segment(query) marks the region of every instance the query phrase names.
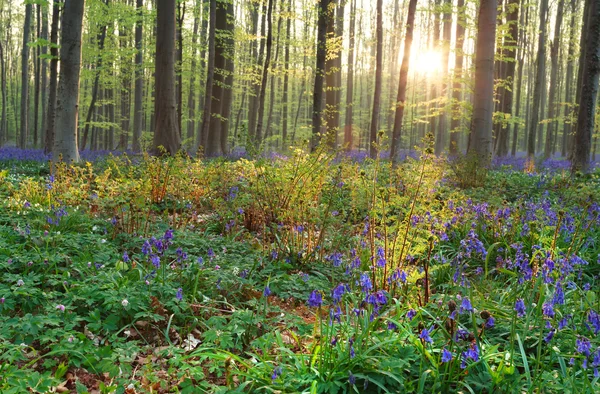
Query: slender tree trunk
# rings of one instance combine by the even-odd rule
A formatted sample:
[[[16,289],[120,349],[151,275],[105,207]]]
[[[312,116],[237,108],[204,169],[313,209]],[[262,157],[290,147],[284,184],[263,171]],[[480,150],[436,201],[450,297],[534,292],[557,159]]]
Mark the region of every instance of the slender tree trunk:
[[[203,114],[201,131],[199,144],[206,150],[209,137],[210,127],[210,122],[212,114],[212,99],[215,69],[215,52],[216,18],[216,4],[217,0],[209,0],[210,6],[208,34],[208,48],[207,75],[205,91]]]
[[[218,3],[216,9],[215,30],[216,28],[215,41],[214,80],[212,90],[212,97],[210,125],[207,143],[205,147],[205,154],[208,158],[222,155],[221,146],[222,118],[221,114],[222,110],[223,87],[224,83],[225,53],[226,52],[224,35],[227,25],[227,11],[224,3]]]
[[[29,50],[28,43],[30,39],[30,35],[32,14],[32,3],[26,3],[25,10],[25,16],[23,34],[23,43],[21,57],[21,95],[20,118],[20,127],[19,142],[18,146],[22,149],[26,148],[28,139],[29,125],[28,123],[29,113]]]
[[[399,153],[402,126],[406,102],[406,95],[412,43],[414,27],[415,15],[417,0],[410,0],[406,25],[406,32],[404,42],[404,49],[402,62],[400,72],[397,98],[395,107],[396,111],[392,136],[390,155],[393,163],[396,164],[398,159]]]
[[[271,76],[270,83],[270,92],[269,107],[266,126],[265,135],[265,139],[271,138],[273,134],[272,127],[273,115],[273,111],[275,106],[276,96],[276,84],[278,81],[277,71]],[[281,10],[280,15],[277,22],[277,38],[275,44],[275,53],[273,61],[273,69],[276,70],[278,69],[279,58],[280,40],[281,25],[282,21],[281,14],[284,13],[284,8],[285,4],[283,0],[281,3]],[[267,152],[268,148],[267,144],[265,144],[265,152]]]
[[[227,53],[224,72],[225,76],[222,99],[221,114],[222,120],[221,129],[221,150],[224,155],[227,155],[229,151],[228,143],[230,124],[231,126],[231,112],[233,101],[234,67],[235,42],[234,37],[235,32],[234,17],[234,6],[233,1],[227,1],[227,10],[225,44]]]
[[[121,64],[120,72],[121,90],[119,95],[120,99],[120,128],[118,149],[127,150],[128,146],[131,112],[131,76],[130,71],[131,57],[124,55],[120,58]],[[125,50],[121,53],[127,53],[128,33],[128,29],[125,24],[122,20],[119,29],[120,47]],[[110,149],[113,149],[112,144]]]
[[[81,67],[81,43],[84,8],[84,0],[66,0],[62,20],[62,34],[60,52],[60,59],[61,63],[59,81],[57,91],[56,116],[56,132],[53,153],[53,160],[57,161],[61,159],[67,163],[78,162],[79,158],[77,135],[78,127],[77,128],[80,73]]]
[[[181,143],[178,126],[176,92],[175,65],[176,15],[176,0],[157,0],[157,28],[155,67],[155,125],[153,145],[153,154],[162,154],[161,147],[166,154],[174,155],[180,149]]]
[[[477,39],[475,51],[475,76],[473,102],[473,113],[468,152],[472,152],[477,155],[480,164],[486,165],[491,160],[492,148],[492,119],[494,107],[493,103],[494,85],[494,50],[496,34],[497,0],[481,0],[479,9]]]
[[[5,63],[4,50],[2,45],[2,41],[0,39],[0,93],[2,96],[2,111],[0,117],[0,147],[4,144],[7,134],[7,112],[6,108],[7,104],[6,91],[6,70]]]
[[[290,0],[288,6],[288,14],[286,24],[286,37],[284,53],[284,68],[283,89],[282,106],[283,104],[282,113],[282,146],[284,150],[287,148],[288,128],[289,96],[288,98],[289,80],[290,58],[291,27],[292,18],[289,14],[292,10],[293,0]]]
[[[197,59],[196,50],[198,38],[198,33],[200,22],[201,4],[199,0],[196,0],[194,10],[194,16],[193,29],[191,41],[192,53],[190,71],[189,89],[187,103],[188,110],[187,133],[186,137],[193,146],[193,141],[195,126],[195,88]]]
[[[41,123],[40,127],[41,135],[40,142],[43,148],[45,145],[46,123],[47,88],[48,80],[48,62],[46,58],[48,53],[48,46],[44,44],[41,48],[42,61],[41,59],[41,92],[40,90],[41,98]],[[41,39],[47,41],[48,39],[48,5],[45,4],[41,6],[42,17],[41,15]]]
[[[136,49],[135,58],[135,82],[134,105],[134,119],[132,149],[134,153],[141,152],[141,139],[143,127],[142,123],[143,113],[143,80],[144,76],[143,63],[143,52],[142,48],[143,32],[143,0],[136,0],[136,10],[135,37],[135,45]]]
[[[267,29],[266,50],[265,61],[263,67],[261,82],[260,92],[258,100],[257,117],[257,122],[255,135],[256,145],[259,146],[262,141],[262,133],[264,114],[264,110],[266,94],[266,88],[270,64],[272,44],[272,11],[274,6],[275,0],[268,0],[267,21]]]
[[[567,151],[569,138],[572,128],[572,121],[571,121],[573,109],[572,96],[572,86],[573,82],[576,32],[575,25],[578,0],[571,0],[571,5],[570,34],[567,59],[567,67],[565,81],[565,98],[564,119],[561,152],[561,156],[564,157],[567,155]]]
[[[561,27],[563,16],[564,0],[559,0],[558,3],[557,12],[553,42],[551,48],[551,73],[550,80],[548,117],[550,122],[547,128],[544,152],[544,158],[546,159],[551,156],[555,137],[554,133],[556,121],[555,120],[555,115],[558,105],[556,101],[558,82],[559,52],[561,33]]]
[[[55,113],[57,98],[58,70],[58,32],[62,0],[54,0],[53,5],[53,12],[52,16],[50,40],[51,44],[50,49],[50,54],[51,58],[50,63],[50,72],[48,92],[48,103],[46,115],[46,125],[44,152],[47,154],[53,150],[55,137]]]
[[[320,138],[321,130],[321,118],[323,102],[323,96],[326,58],[327,52],[327,27],[331,18],[330,11],[330,5],[333,0],[319,0],[318,7],[317,37],[316,54],[316,63],[314,84],[313,99],[312,129],[311,152],[317,148]]]
[[[594,127],[600,70],[600,0],[587,0],[589,16],[588,21],[586,25],[587,31],[585,35],[586,40],[581,43],[582,50],[585,57],[584,68],[581,83],[581,90],[576,132],[574,142],[572,164],[572,171],[588,171],[590,164],[590,156]]]
[[[95,75],[92,90],[91,100],[85,121],[83,134],[80,145],[82,151],[86,149],[89,130],[97,99],[99,88],[99,83],[102,66],[104,50],[104,46],[107,32],[107,24],[105,24],[101,27],[98,39],[98,57],[96,60],[95,71]],[[105,5],[107,8],[109,4],[108,0],[106,0]]]
[[[34,87],[34,113],[33,136],[33,147],[37,148],[38,144],[39,130],[39,114],[40,94],[41,72],[41,65],[40,48],[38,45],[34,50],[35,60],[34,64],[35,68]],[[37,3],[36,10],[36,35],[37,39],[41,39],[41,11],[42,5]]]
[[[176,53],[176,88],[177,106],[178,128],[181,138],[182,128],[183,98],[183,79],[182,75],[183,57],[183,26],[185,15],[185,1],[178,1],[177,4],[176,31],[177,46]]]
[[[356,0],[352,0],[350,14],[349,39],[348,64],[347,84],[346,95],[346,110],[345,117],[344,140],[344,144],[346,151],[351,151],[353,147],[353,110],[354,88],[354,57],[355,33],[356,11]]]
[[[546,25],[545,21],[548,8],[548,0],[541,0],[540,9],[539,35],[538,42],[538,50],[536,64],[536,75],[534,88],[533,101],[531,112],[531,119],[528,137],[527,154],[530,159],[535,156],[536,139],[536,135],[539,124],[540,104],[541,97],[544,90],[543,81],[545,70],[545,62],[546,58],[545,54],[546,36]]]
[[[525,56],[526,40],[526,24],[525,15],[528,15],[528,8],[520,7],[522,10],[519,19],[519,37],[517,41],[518,78],[518,82],[516,88],[517,92],[516,97],[515,112],[515,116],[518,120],[520,114],[522,89],[523,83],[523,69]],[[512,157],[516,156],[516,153],[518,141],[519,122],[518,121],[513,124],[513,133],[511,151],[511,155]],[[520,0],[520,4],[523,4],[523,0]]]
[[[456,156],[459,151],[459,130],[463,116],[462,105],[461,106],[463,83],[462,85],[464,56],[465,22],[466,18],[464,4],[464,0],[458,0],[457,5],[457,16],[455,51],[455,58],[454,77],[452,99],[454,109],[452,114],[452,118],[450,126],[449,156]]]
[[[452,17],[452,0],[444,0],[442,44],[442,67],[441,74],[442,84],[441,93],[443,98],[441,103],[447,108],[449,76],[448,75],[448,68],[451,39]],[[442,152],[445,145],[446,131],[448,125],[446,113],[448,111],[444,108],[441,113],[439,120],[438,133],[435,142],[435,154],[439,156]]]
[[[375,79],[375,89],[373,99],[373,107],[370,128],[370,158],[376,158],[378,151],[377,140],[378,128],[378,124],[380,113],[380,104],[382,84],[383,51],[383,0],[377,0],[376,11],[377,15],[376,30],[376,37],[377,43]]]

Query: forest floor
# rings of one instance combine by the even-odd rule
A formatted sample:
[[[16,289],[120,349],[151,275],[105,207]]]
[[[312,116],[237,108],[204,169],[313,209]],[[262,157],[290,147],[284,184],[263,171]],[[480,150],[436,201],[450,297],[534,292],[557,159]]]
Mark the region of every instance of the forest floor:
[[[73,167],[48,164],[39,152],[0,152],[0,392],[145,393],[253,393],[540,392],[599,393],[600,343],[600,171],[570,176],[567,162],[559,160],[525,165],[524,159],[505,160],[484,171],[466,160],[451,162],[430,157],[410,158],[394,169],[384,160],[351,160],[328,155],[307,155],[300,151],[270,158],[202,161],[186,158],[159,159],[150,157],[100,156]]]

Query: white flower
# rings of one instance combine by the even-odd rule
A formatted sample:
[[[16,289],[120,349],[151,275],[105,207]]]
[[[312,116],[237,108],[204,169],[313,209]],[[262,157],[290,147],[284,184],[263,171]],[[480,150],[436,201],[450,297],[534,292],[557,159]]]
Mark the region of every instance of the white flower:
[[[20,286],[19,287],[24,285],[24,281],[21,279],[19,279],[16,284],[18,285],[16,286]]]
[[[127,299],[123,299],[121,302],[121,303],[123,307],[127,307],[129,305],[129,301]]]

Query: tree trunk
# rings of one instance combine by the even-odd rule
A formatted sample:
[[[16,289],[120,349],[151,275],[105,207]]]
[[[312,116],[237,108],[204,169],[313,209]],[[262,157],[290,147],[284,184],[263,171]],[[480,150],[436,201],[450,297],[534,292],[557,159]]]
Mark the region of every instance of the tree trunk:
[[[208,50],[207,75],[204,100],[203,117],[199,144],[206,150],[209,137],[211,116],[212,116],[212,99],[215,68],[215,54],[216,8],[216,4],[217,0],[209,0],[210,6],[208,34]]]
[[[396,164],[399,156],[401,133],[404,113],[406,102],[406,95],[412,43],[414,27],[415,15],[417,0],[410,0],[406,25],[406,32],[404,42],[404,49],[402,62],[400,72],[397,98],[395,106],[396,111],[395,116],[392,137],[390,155],[393,164]]]
[[[35,63],[34,64],[35,68],[34,87],[34,112],[33,135],[33,147],[37,149],[39,133],[39,114],[41,73],[41,68],[40,45],[34,48]],[[36,38],[41,40],[41,11],[42,5],[37,3],[36,10]]]
[[[519,7],[523,9],[519,18],[519,37],[517,41],[517,48],[518,72],[518,79],[515,109],[515,116],[518,120],[520,114],[523,79],[523,68],[525,56],[526,40],[526,29],[525,27],[528,21],[524,18],[526,14],[528,17],[528,8],[524,7]],[[513,133],[511,149],[511,156],[515,158],[518,141],[518,137],[519,123],[518,121],[513,124]],[[523,4],[523,0],[520,0],[520,5]]]
[[[346,110],[345,117],[344,140],[344,144],[346,151],[351,151],[353,147],[353,110],[354,88],[354,56],[355,34],[356,10],[356,0],[352,0],[350,14],[349,38],[348,67],[346,97]]]
[[[561,152],[561,156],[564,157],[567,155],[568,141],[570,140],[569,135],[572,129],[572,123],[571,119],[573,110],[572,95],[572,88],[574,69],[574,64],[576,31],[575,26],[578,0],[571,0],[570,36],[568,48],[567,63],[567,67],[565,81],[565,98],[564,119]]]
[[[118,149],[127,150],[128,146],[131,111],[131,82],[130,65],[132,60],[129,56],[125,55],[120,58],[121,63],[120,72],[121,88],[119,96],[120,98],[120,118],[119,120],[120,128]],[[119,30],[120,45],[122,49],[127,49],[127,28],[124,26],[125,22],[121,20]],[[110,149],[112,150],[114,145],[110,145]],[[120,52],[127,54],[127,51]]]
[[[225,60],[225,40],[223,35],[227,26],[227,11],[224,3],[218,3],[216,9],[215,30],[216,28],[215,41],[214,80],[212,90],[212,96],[210,125],[207,143],[205,147],[205,154],[208,158],[222,155],[221,146],[221,131],[222,119],[221,114],[223,93]]]
[[[577,126],[573,148],[572,171],[588,171],[590,163],[590,154],[592,142],[592,136],[594,129],[596,106],[600,73],[600,0],[587,0],[589,11],[589,17],[587,25],[587,33],[585,33],[586,40],[581,42],[582,52],[585,57],[584,68],[581,83],[581,92],[577,122]]]
[[[275,0],[268,0],[267,21],[267,29],[266,52],[261,81],[260,92],[258,100],[257,113],[257,122],[255,136],[256,146],[259,146],[262,141],[262,133],[264,114],[264,110],[268,72],[270,64],[272,43],[272,11],[274,6]]]
[[[22,149],[26,148],[28,138],[29,126],[28,122],[29,112],[29,49],[28,44],[30,37],[30,33],[32,14],[32,3],[26,3],[25,10],[25,15],[23,35],[23,43],[21,55],[21,95],[20,118],[20,127],[19,142],[18,146]]]
[[[222,121],[221,128],[221,150],[224,155],[228,154],[229,151],[228,146],[229,131],[231,123],[231,111],[233,100],[234,68],[235,40],[234,41],[235,27],[234,22],[235,18],[233,1],[228,1],[227,4],[226,36],[225,40],[226,50],[228,51],[225,64],[225,76],[221,110]]]
[[[458,0],[457,5],[457,18],[456,31],[455,54],[454,80],[453,84],[452,99],[454,109],[452,114],[452,118],[450,126],[449,156],[456,156],[459,151],[459,130],[463,117],[462,104],[461,106],[463,83],[462,85],[463,71],[464,55],[465,25],[466,18],[464,4],[464,0]]]
[[[330,5],[333,0],[319,0],[318,7],[317,35],[316,54],[316,63],[314,84],[313,99],[312,128],[311,151],[314,151],[317,147],[320,139],[321,129],[321,118],[323,102],[323,94],[325,71],[325,67],[327,52],[327,28],[331,18],[330,11]]]
[[[178,127],[175,75],[176,4],[176,0],[157,0],[157,28],[155,67],[155,125],[153,145],[153,154],[162,154],[162,148],[166,154],[174,155],[180,148],[181,142]]]
[[[107,31],[107,24],[104,24],[101,28],[98,38],[98,56],[95,67],[95,76],[93,84],[91,100],[85,121],[83,135],[81,141],[81,151],[86,150],[88,135],[93,114],[98,95],[100,74],[102,70],[102,64],[104,51],[104,47]],[[110,1],[106,0],[105,5],[108,9],[109,2]]]
[[[7,112],[6,107],[7,103],[6,94],[6,71],[4,55],[4,50],[2,45],[2,41],[0,39],[0,93],[2,96],[2,110],[0,118],[0,147],[4,144],[7,134]]]
[[[79,157],[77,135],[78,131],[77,127],[80,73],[81,67],[81,45],[84,8],[84,0],[66,0],[65,2],[62,20],[62,34],[60,52],[60,59],[61,63],[59,83],[57,89],[56,118],[56,132],[53,153],[53,160],[57,161],[61,159],[66,163],[79,162]]]
[[[178,1],[177,4],[176,31],[177,46],[176,53],[176,90],[177,106],[178,128],[181,138],[182,128],[183,97],[183,80],[182,76],[183,56],[183,25],[185,14],[185,1]]]
[[[50,153],[54,148],[55,132],[55,125],[57,93],[58,75],[58,33],[62,0],[54,0],[53,5],[53,12],[51,26],[50,43],[51,41],[50,52],[51,59],[50,62],[50,72],[48,92],[48,102],[46,115],[46,126],[44,150],[46,154]]]
[[[556,99],[558,83],[559,50],[561,34],[560,35],[563,16],[564,0],[559,0],[557,9],[557,13],[553,41],[551,48],[551,70],[549,95],[548,104],[549,102],[548,113],[549,123],[547,128],[544,152],[544,158],[547,159],[551,156],[555,138],[554,133],[556,123],[555,118],[557,110],[557,106]]]
[[[133,133],[132,150],[136,153],[141,151],[141,139],[143,127],[142,125],[143,109],[143,80],[144,76],[143,65],[143,54],[142,50],[143,30],[143,0],[136,0],[136,8],[135,37],[136,54],[135,55],[135,82],[134,105],[134,120]]]
[[[468,152],[476,155],[480,165],[487,165],[491,159],[492,149],[492,119],[494,107],[493,101],[494,87],[494,52],[496,33],[497,0],[481,0],[479,9],[478,20],[477,39],[475,51],[475,75],[473,101],[473,113]]]
[[[448,68],[451,38],[452,18],[452,4],[451,0],[444,0],[442,44],[442,68],[441,72],[442,86],[441,90],[442,98],[441,102],[445,107],[448,99]],[[447,124],[447,109],[444,108],[441,113],[439,119],[438,134],[435,141],[435,154],[438,155],[442,153],[445,143]]]
[[[186,137],[190,144],[193,145],[193,141],[195,126],[195,91],[196,71],[197,59],[196,50],[198,38],[198,33],[200,21],[201,5],[200,1],[196,0],[194,10],[194,16],[193,29],[191,41],[192,52],[190,72],[189,89],[187,103],[188,111],[187,132]]]
[[[545,71],[545,62],[546,58],[545,54],[546,36],[546,25],[545,21],[548,8],[548,0],[541,0],[540,9],[540,13],[538,45],[538,50],[536,64],[536,76],[534,85],[533,100],[531,111],[531,119],[529,127],[527,151],[528,158],[532,159],[535,155],[536,134],[539,124],[540,102],[544,87],[542,83]]]
[[[288,7],[288,14],[286,24],[286,37],[284,53],[284,68],[283,89],[282,106],[283,104],[282,113],[282,145],[283,149],[287,149],[288,127],[289,97],[288,98],[289,81],[290,50],[291,34],[291,23],[292,19],[289,14],[292,10],[293,0],[290,0]]]
[[[378,124],[380,113],[380,104],[382,84],[383,51],[383,0],[377,0],[376,11],[377,15],[376,30],[376,38],[377,42],[376,57],[375,84],[375,89],[373,99],[373,107],[370,128],[370,156],[372,159],[376,158],[378,151],[378,143],[377,139],[378,129]]]

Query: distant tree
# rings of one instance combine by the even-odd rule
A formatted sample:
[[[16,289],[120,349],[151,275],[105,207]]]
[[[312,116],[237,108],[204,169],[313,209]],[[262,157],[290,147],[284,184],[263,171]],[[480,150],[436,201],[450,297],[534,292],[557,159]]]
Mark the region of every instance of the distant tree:
[[[327,28],[331,14],[330,4],[332,3],[332,0],[319,0],[318,5],[317,39],[316,50],[316,63],[314,84],[313,97],[312,122],[312,129],[311,150],[315,150],[319,142],[320,138],[322,121],[321,117],[323,102],[323,97],[325,70],[325,66],[327,51]]]
[[[558,0],[557,12],[554,31],[554,36],[550,52],[551,68],[549,94],[548,103],[549,103],[548,112],[548,117],[550,121],[548,125],[544,149],[544,158],[549,158],[552,154],[555,138],[555,130],[556,120],[554,119],[558,111],[557,95],[558,87],[559,50],[561,34],[561,27],[563,18],[564,0]]]
[[[579,105],[575,138],[573,146],[572,171],[589,171],[592,136],[594,129],[596,106],[600,73],[600,0],[587,0],[589,11],[588,21],[585,25],[587,31],[585,34],[585,41],[581,42],[582,50],[582,54],[585,58],[583,74],[581,84],[581,99]]]
[[[350,17],[349,35],[348,66],[347,80],[346,97],[346,108],[344,134],[344,144],[347,151],[352,150],[353,140],[353,111],[354,89],[354,58],[356,11],[356,0],[351,0]]]
[[[178,121],[176,95],[175,76],[176,0],[157,0],[157,28],[155,65],[155,125],[153,145],[153,154],[161,154],[160,146],[164,149],[167,154],[174,155],[180,148],[181,144]]]
[[[204,96],[203,116],[199,138],[198,145],[203,147],[206,151],[210,130],[210,124],[212,113],[212,97],[215,69],[215,47],[216,25],[216,6],[217,0],[209,0],[209,15],[208,38],[208,60],[206,65],[207,69],[207,73]]]
[[[2,111],[0,117],[0,148],[4,143],[6,138],[7,132],[7,113],[6,106],[7,108],[6,85],[6,70],[5,63],[4,50],[2,45],[2,41],[0,39],[0,93],[2,96]]]
[[[262,142],[263,134],[263,126],[266,91],[269,67],[270,67],[272,43],[273,41],[272,14],[273,7],[275,6],[275,0],[268,0],[268,6],[266,20],[267,26],[266,49],[265,61],[263,65],[261,83],[258,101],[256,132],[254,134],[257,146]]]
[[[410,0],[406,25],[406,32],[404,42],[404,50],[399,79],[398,87],[398,91],[395,108],[395,115],[390,152],[390,156],[394,164],[397,162],[400,144],[402,125],[406,103],[406,94],[408,78],[408,73],[410,65],[411,50],[413,38],[415,15],[417,0]]]
[[[84,0],[65,0],[62,21],[62,32],[60,52],[60,71],[57,92],[56,114],[55,125],[56,129],[53,152],[53,161],[61,159],[66,162],[79,162],[79,157],[77,136],[78,130],[77,126],[78,114],[79,88],[81,65],[81,45],[84,8]]]
[[[134,120],[133,133],[132,150],[138,153],[141,149],[141,144],[143,112],[143,91],[144,87],[143,58],[143,51],[142,47],[143,33],[143,0],[136,0],[136,11],[137,11],[135,27],[135,46],[136,50],[135,55],[135,81],[134,104]]]
[[[370,139],[369,150],[371,159],[377,157],[377,139],[379,116],[380,116],[382,80],[383,54],[383,0],[377,0],[376,7],[377,18],[376,25],[376,38],[377,42],[376,55],[375,85],[375,89],[373,97],[373,107],[370,128]]]
[[[477,41],[475,51],[475,75],[473,101],[473,112],[468,152],[476,154],[480,163],[485,165],[491,159],[492,149],[492,129],[494,78],[494,51],[496,35],[497,0],[481,0],[478,15]]]
[[[566,104],[563,113],[565,120],[563,128],[561,151],[561,156],[565,157],[568,151],[569,135],[572,129],[570,118],[572,111],[573,79],[574,72],[575,52],[576,31],[575,24],[577,13],[577,8],[578,0],[571,0],[571,16],[569,25],[570,33],[567,54],[567,66],[565,80],[565,100]]]
[[[458,13],[456,26],[455,57],[454,78],[452,94],[452,102],[453,110],[450,128],[449,156],[454,156],[458,154],[459,150],[459,135],[458,130],[461,126],[462,112],[461,108],[462,90],[462,86],[464,55],[464,48],[466,14],[464,6],[464,0],[457,0],[457,11]]]
[[[21,50],[21,93],[20,116],[20,131],[18,143],[19,148],[26,148],[29,130],[29,58],[29,48],[28,44],[30,39],[32,12],[32,4],[29,2],[25,2],[25,15],[23,33],[23,42]]]
[[[50,43],[50,54],[51,58],[50,63],[50,71],[48,93],[48,100],[47,111],[45,115],[46,119],[46,124],[44,148],[45,153],[49,153],[54,149],[56,107],[57,97],[58,75],[58,36],[61,6],[62,0],[54,0],[53,5],[53,11],[51,24]]]

